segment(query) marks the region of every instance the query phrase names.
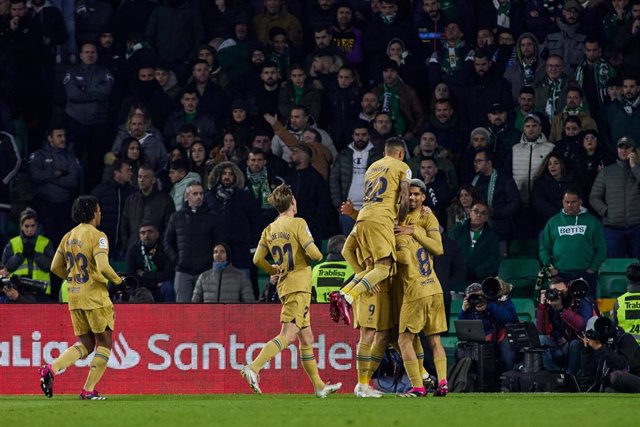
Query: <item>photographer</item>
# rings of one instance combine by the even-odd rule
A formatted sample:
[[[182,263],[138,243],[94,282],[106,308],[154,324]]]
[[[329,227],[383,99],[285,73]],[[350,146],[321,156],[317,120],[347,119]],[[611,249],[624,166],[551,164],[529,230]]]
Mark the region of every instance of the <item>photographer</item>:
[[[582,374],[594,376],[601,392],[640,393],[640,349],[633,336],[616,327],[610,319],[602,317],[593,317],[588,321],[585,334],[582,340],[584,345],[582,356]]]
[[[478,283],[473,283],[466,288],[462,307],[458,317],[459,320],[482,320],[484,328],[486,342],[496,342],[500,360],[500,373],[512,369],[515,359],[515,353],[509,344],[505,328],[505,324],[518,322],[515,306],[509,298],[510,286],[497,278],[500,287],[499,291],[490,293],[490,299],[486,295],[487,287]],[[487,278],[483,283],[489,282]]]
[[[576,376],[580,363],[580,338],[584,332],[587,320],[593,316],[595,311],[593,304],[584,295],[587,289],[578,289],[581,283],[583,287],[587,283],[580,279],[573,281],[569,287],[561,277],[554,277],[548,290],[541,291],[540,300],[536,314],[536,323],[541,345],[548,347],[543,356],[544,368],[549,371],[560,371],[559,366],[566,367],[566,372]],[[569,292],[572,285],[575,292]]]
[[[2,260],[2,264],[6,266],[8,273],[12,275],[29,278],[45,282],[48,284],[44,295],[39,295],[34,299],[44,301],[49,299],[51,295],[51,281],[49,270],[54,253],[54,249],[49,239],[37,233],[38,225],[38,220],[36,212],[33,209],[27,208],[20,214],[20,235],[11,239],[4,249]],[[14,289],[16,293],[21,289]]]

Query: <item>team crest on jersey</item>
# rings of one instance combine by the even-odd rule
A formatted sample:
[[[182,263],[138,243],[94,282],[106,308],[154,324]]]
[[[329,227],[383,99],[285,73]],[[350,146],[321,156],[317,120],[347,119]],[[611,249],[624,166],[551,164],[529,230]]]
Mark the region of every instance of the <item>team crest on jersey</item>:
[[[108,245],[107,238],[105,237],[101,237],[99,240],[99,248],[104,249],[108,249]]]

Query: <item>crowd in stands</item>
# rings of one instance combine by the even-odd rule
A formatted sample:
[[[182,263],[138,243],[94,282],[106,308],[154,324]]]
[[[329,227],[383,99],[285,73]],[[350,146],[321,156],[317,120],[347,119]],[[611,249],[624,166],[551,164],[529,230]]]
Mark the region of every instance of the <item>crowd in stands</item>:
[[[92,194],[99,199],[102,215],[101,229],[108,235],[112,260],[123,262],[156,301],[203,302],[256,301],[259,295],[251,254],[262,229],[277,216],[266,198],[283,181],[292,187],[299,211],[318,243],[336,234],[348,235],[355,221],[340,210],[345,201],[360,209],[364,195],[364,171],[381,156],[388,137],[402,138],[412,173],[427,184],[427,203],[465,262],[463,283],[473,283],[495,274],[513,239],[540,239],[540,260],[553,274],[569,281],[581,275],[596,289],[596,273],[604,258],[640,257],[640,0],[166,0],[81,0],[50,3],[44,0],[0,0],[0,242],[7,271],[44,272],[61,237],[72,227],[69,207],[78,194]],[[44,299],[56,300],[60,283],[54,283]],[[27,205],[34,211],[19,215]]]

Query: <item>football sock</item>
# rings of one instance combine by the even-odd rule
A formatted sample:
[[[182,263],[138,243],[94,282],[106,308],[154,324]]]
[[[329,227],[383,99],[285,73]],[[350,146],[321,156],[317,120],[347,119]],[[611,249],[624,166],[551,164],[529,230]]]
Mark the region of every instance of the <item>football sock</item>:
[[[384,356],[385,351],[387,347],[386,345],[374,344],[371,348],[370,356],[370,360],[368,370],[368,377],[367,384],[371,378],[378,368]]]
[[[427,370],[425,369],[424,364],[424,352],[420,338],[418,335],[416,335],[413,342],[414,351],[415,351],[420,368],[421,372],[421,375],[424,379],[424,377],[429,375]]]
[[[97,384],[107,368],[107,364],[111,353],[111,350],[105,347],[99,346],[96,350],[92,361],[90,367],[90,371],[84,386],[84,391],[93,391],[96,384]]]
[[[369,384],[369,369],[371,358],[372,345],[364,343],[358,343],[357,351],[356,356],[356,361],[358,377],[358,384]]]
[[[438,357],[434,358],[434,363],[436,370],[438,381],[446,380],[447,376],[447,361],[446,356],[442,357]]]
[[[87,356],[88,352],[85,346],[82,343],[78,342],[72,346],[68,348],[52,363],[52,367],[55,375],[61,371],[72,365],[77,361]]]
[[[404,365],[405,369],[413,387],[416,388],[422,388],[423,386],[422,377],[420,373],[419,363],[418,360],[405,360]]]
[[[301,361],[304,369],[311,381],[313,385],[315,390],[320,390],[325,387],[325,383],[320,378],[312,346],[306,346],[300,345],[299,348]]]
[[[346,293],[346,297],[350,297],[354,300],[360,295],[365,292],[370,290],[377,284],[388,277],[390,273],[390,266],[382,264],[375,264],[374,268],[365,275],[359,283]]]
[[[284,336],[278,335],[266,344],[261,351],[254,361],[248,367],[256,373],[259,373],[263,366],[286,347],[286,340]]]

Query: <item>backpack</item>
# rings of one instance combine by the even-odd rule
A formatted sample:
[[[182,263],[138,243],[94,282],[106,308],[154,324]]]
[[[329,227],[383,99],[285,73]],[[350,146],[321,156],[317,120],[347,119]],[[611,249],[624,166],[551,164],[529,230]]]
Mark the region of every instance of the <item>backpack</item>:
[[[402,359],[399,353],[394,349],[390,347],[385,350],[383,358],[378,368],[373,377],[376,388],[381,391],[387,393],[403,393],[411,390],[412,386],[410,381],[406,373]]]
[[[462,357],[453,365],[449,371],[447,378],[450,392],[463,393],[474,391],[477,375],[473,360],[469,357]]]

